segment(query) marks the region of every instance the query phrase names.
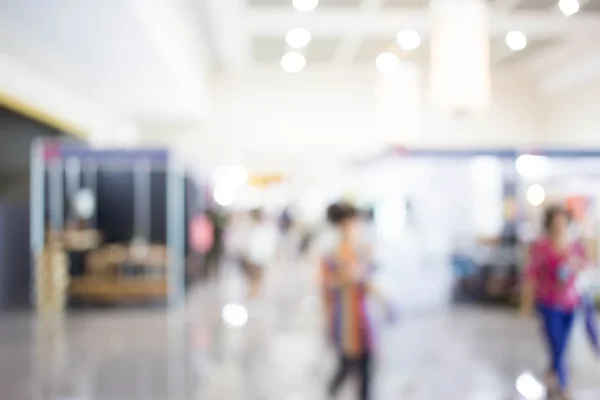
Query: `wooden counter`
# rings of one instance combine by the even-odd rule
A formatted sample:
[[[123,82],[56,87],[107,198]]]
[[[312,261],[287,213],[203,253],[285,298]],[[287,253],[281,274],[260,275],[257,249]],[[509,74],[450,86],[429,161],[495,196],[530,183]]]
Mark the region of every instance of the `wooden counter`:
[[[72,298],[112,302],[119,302],[125,300],[136,300],[163,299],[167,297],[168,293],[168,284],[166,278],[136,278],[122,277],[115,279],[110,279],[94,277],[77,277],[71,279],[69,287],[69,293]]]

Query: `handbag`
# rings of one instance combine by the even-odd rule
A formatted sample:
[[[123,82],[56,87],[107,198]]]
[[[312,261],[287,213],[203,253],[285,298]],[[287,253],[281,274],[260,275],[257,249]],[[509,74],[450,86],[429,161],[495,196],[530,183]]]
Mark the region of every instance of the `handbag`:
[[[586,335],[596,354],[600,357],[600,343],[598,329],[598,324],[597,320],[595,303],[594,298],[590,293],[586,293],[582,295],[581,303],[584,315],[586,331]]]
[[[580,273],[578,277],[577,287],[581,297],[581,309],[583,314],[586,334],[588,340],[597,356],[600,356],[600,334],[599,334],[595,300],[595,295],[598,291],[599,285],[598,286],[599,279],[598,270],[594,269],[590,269]]]

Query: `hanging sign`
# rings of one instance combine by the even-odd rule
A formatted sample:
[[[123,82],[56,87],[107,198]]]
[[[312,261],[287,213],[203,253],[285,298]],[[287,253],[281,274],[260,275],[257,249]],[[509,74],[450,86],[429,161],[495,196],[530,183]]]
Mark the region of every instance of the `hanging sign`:
[[[252,186],[262,188],[280,183],[285,179],[282,175],[274,174],[270,175],[251,175],[248,180],[248,183]]]
[[[196,252],[203,254],[208,252],[212,248],[214,241],[212,223],[206,215],[202,214],[195,217],[191,220],[189,228],[189,235],[190,247]]]

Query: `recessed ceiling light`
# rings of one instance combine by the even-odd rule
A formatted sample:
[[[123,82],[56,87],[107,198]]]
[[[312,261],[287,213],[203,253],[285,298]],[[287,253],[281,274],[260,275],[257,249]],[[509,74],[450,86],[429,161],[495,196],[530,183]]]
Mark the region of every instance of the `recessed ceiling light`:
[[[237,188],[242,186],[247,183],[248,178],[248,174],[246,170],[243,166],[239,165],[223,165],[216,168],[213,174],[213,179],[216,186],[224,186]]]
[[[281,61],[281,65],[284,70],[289,73],[297,73],[301,71],[305,67],[306,63],[306,59],[302,54],[295,52],[288,52],[282,57]]]
[[[286,41],[289,46],[296,49],[300,49],[306,46],[310,43],[311,39],[311,34],[305,29],[301,28],[297,28],[289,31],[286,37]]]
[[[575,14],[576,13],[580,10],[580,4],[578,0],[560,0],[559,3],[559,8],[566,16],[570,16]]]
[[[526,47],[528,42],[526,36],[522,32],[518,31],[510,31],[506,36],[506,42],[509,48],[514,51],[518,51],[522,50]]]
[[[309,12],[315,10],[319,3],[319,0],[293,0],[293,5],[298,11],[305,12]]]
[[[385,52],[378,55],[376,59],[376,65],[378,70],[383,73],[387,73],[396,71],[400,67],[400,62],[397,56],[390,52]]]
[[[247,309],[240,305],[236,304],[227,304],[222,311],[222,317],[226,325],[232,328],[241,328],[247,323],[248,319],[248,313]]]
[[[544,188],[539,184],[534,184],[529,187],[526,192],[526,197],[529,203],[534,206],[539,206],[545,201],[546,197],[546,193]]]
[[[551,173],[552,169],[552,165],[550,161],[547,157],[528,154],[525,154],[518,157],[515,164],[517,172],[523,177],[529,179],[546,177]]]
[[[524,398],[529,399],[541,399],[545,397],[546,391],[542,383],[537,380],[531,373],[526,372],[519,376],[516,382],[516,389]]]
[[[398,33],[397,38],[397,42],[402,49],[407,50],[413,50],[419,47],[421,43],[421,38],[418,32],[411,30],[403,30]]]
[[[235,201],[236,197],[236,192],[235,188],[223,186],[219,187],[216,187],[213,192],[213,196],[216,203],[222,206],[228,206],[232,205]]]

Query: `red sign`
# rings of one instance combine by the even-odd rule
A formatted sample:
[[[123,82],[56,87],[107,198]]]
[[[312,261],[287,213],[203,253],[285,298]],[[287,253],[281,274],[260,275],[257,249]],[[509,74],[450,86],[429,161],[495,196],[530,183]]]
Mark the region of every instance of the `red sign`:
[[[583,196],[572,196],[567,198],[566,202],[566,206],[572,217],[576,221],[580,221],[585,219],[587,213],[588,207],[588,199]]]
[[[44,144],[43,149],[43,158],[46,163],[47,163],[56,159],[60,158],[61,154],[61,150],[59,144],[55,142],[48,142]]]
[[[189,233],[189,240],[191,248],[195,251],[203,254],[209,251],[212,247],[214,242],[213,231],[213,227],[211,221],[203,214],[194,217],[190,222]]]

